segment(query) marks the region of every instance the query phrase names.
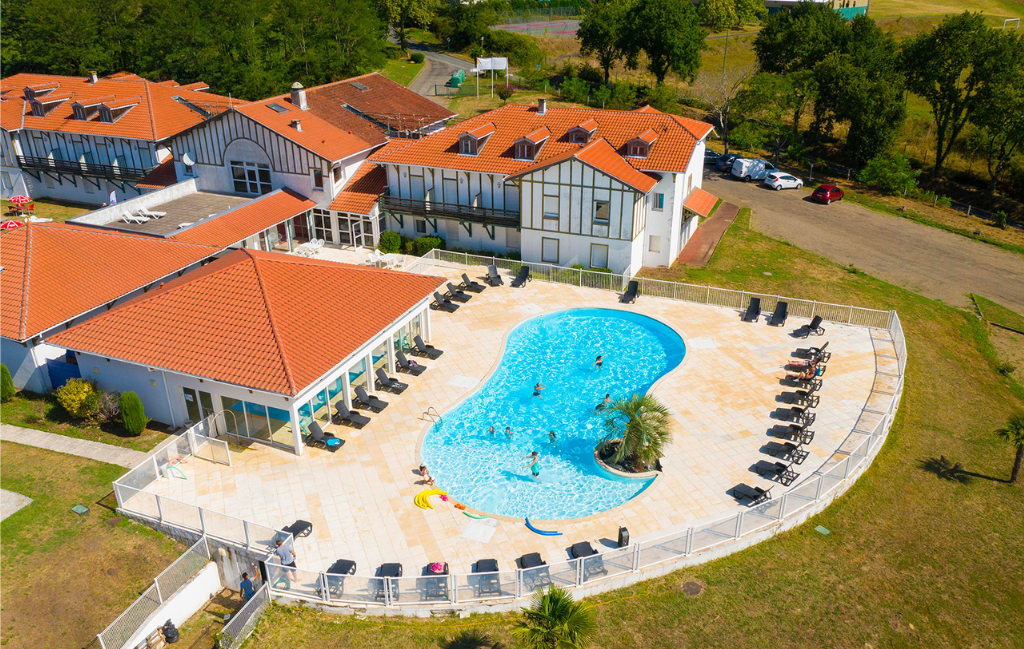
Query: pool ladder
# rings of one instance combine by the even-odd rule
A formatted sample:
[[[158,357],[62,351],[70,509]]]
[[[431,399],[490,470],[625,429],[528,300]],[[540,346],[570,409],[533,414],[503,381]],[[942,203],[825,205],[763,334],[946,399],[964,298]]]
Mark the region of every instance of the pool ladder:
[[[434,424],[442,420],[441,416],[432,405],[422,414],[421,419],[430,419]]]

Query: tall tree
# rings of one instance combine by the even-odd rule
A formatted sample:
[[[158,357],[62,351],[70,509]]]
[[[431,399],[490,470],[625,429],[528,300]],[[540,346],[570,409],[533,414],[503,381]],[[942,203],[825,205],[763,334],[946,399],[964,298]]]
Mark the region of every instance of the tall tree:
[[[982,13],[966,13],[947,17],[932,31],[918,35],[905,43],[902,52],[903,69],[906,75],[908,88],[930,104],[936,126],[935,160],[931,176],[936,179],[941,173],[947,157],[965,125],[979,106],[981,97],[987,86],[1001,74],[1009,73],[1005,68],[1006,62],[999,55],[995,32],[987,26]]]
[[[600,0],[587,8],[579,24],[576,36],[580,43],[580,49],[583,54],[594,56],[598,61],[604,73],[605,85],[609,83],[611,67],[626,55],[621,46],[621,33],[629,4],[615,0]]]
[[[697,8],[698,14],[702,25],[714,32],[756,21],[761,13],[765,12],[764,3],[757,0],[701,0]]]
[[[1012,414],[1008,419],[1006,425],[996,431],[997,437],[1001,440],[1011,444],[1015,449],[1015,458],[1013,467],[1011,472],[1010,483],[1016,483],[1018,478],[1024,457],[1024,411]]]
[[[754,51],[761,70],[770,73],[786,73],[798,70],[810,70],[830,53],[844,50],[850,37],[850,30],[846,20],[827,3],[799,2],[790,12],[779,11],[769,16],[754,41]]]
[[[717,126],[718,133],[722,140],[725,155],[729,153],[730,131],[731,126],[730,117],[734,98],[741,87],[757,71],[756,64],[730,68],[719,71],[711,71],[703,70],[690,87],[691,92],[708,107],[708,111]]]
[[[990,177],[989,194],[994,192],[1002,175],[1015,153],[1024,149],[1024,65],[1009,65],[1007,73],[994,78],[980,94],[978,107],[969,120],[981,129],[983,146],[986,156],[987,170]],[[997,48],[1002,56],[1007,56],[1018,62],[1024,60],[1024,37],[1018,37],[1010,33],[1000,33]]]
[[[786,119],[791,118],[800,101],[800,96],[795,87],[796,73],[792,75],[761,73],[752,78],[737,95],[734,101],[736,109],[755,125],[754,129],[762,143],[767,144],[774,157],[774,165],[778,166],[781,152],[786,149],[794,133],[793,123]]]
[[[636,58],[640,52],[646,53],[648,70],[656,77],[658,84],[663,84],[667,74],[672,71],[683,78],[692,80],[701,63],[701,51],[707,47],[705,41],[706,32],[700,27],[696,11],[692,3],[675,0],[638,0],[626,13],[626,28],[622,30],[622,49],[627,55]]]
[[[381,14],[396,33],[402,50],[407,50],[406,28],[414,24],[424,26],[430,23],[437,9],[437,0],[379,0]]]

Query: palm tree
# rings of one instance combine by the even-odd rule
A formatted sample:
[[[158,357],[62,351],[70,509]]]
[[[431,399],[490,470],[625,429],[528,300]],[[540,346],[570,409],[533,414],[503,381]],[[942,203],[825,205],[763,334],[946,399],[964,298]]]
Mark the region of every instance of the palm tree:
[[[587,646],[597,630],[595,609],[587,603],[574,601],[572,596],[566,589],[552,584],[546,593],[538,589],[534,596],[531,608],[524,610],[523,617],[512,630],[513,634],[521,638],[533,649],[549,648],[554,649],[582,649]]]
[[[1019,475],[1022,463],[1024,460],[1024,411],[1020,411],[1013,414],[1009,417],[1005,426],[996,431],[997,436],[1002,440],[1007,442],[1016,447],[1016,454],[1010,480],[1011,484],[1016,483]]]
[[[663,449],[671,441],[670,418],[666,406],[650,395],[634,394],[614,401],[605,411],[607,416],[605,423],[607,433],[602,444],[612,439],[622,439],[610,460],[615,464],[623,463],[639,468],[653,465],[663,454]]]

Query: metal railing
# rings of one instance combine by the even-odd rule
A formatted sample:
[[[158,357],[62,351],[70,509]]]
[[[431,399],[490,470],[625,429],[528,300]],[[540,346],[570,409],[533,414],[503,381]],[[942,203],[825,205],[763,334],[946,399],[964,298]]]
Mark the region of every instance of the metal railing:
[[[140,597],[97,636],[101,649],[122,649],[132,638],[152,617],[163,603],[169,599],[201,570],[210,560],[210,551],[205,535],[155,578],[152,583]]]
[[[418,199],[403,198],[382,194],[379,198],[379,208],[383,211],[391,211],[423,216],[431,216],[453,218],[472,223],[482,223],[500,225],[504,227],[519,227],[520,213],[516,211],[433,201]]]
[[[221,632],[221,640],[218,646],[224,649],[235,649],[243,643],[253,631],[261,615],[271,603],[271,596],[268,588],[265,584],[257,590],[252,598],[237,612],[228,620]]]
[[[128,180],[142,180],[152,169],[100,164],[91,162],[63,160],[45,157],[17,156],[18,165],[24,169],[33,169],[63,173]]]

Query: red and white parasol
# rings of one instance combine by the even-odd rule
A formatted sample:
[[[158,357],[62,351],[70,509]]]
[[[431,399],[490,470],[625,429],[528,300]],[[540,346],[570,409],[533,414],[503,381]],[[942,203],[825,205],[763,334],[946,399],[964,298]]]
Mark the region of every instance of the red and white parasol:
[[[31,197],[24,195],[10,197],[9,201],[18,205],[19,207],[32,201]]]
[[[0,230],[4,230],[13,229],[17,228],[23,225],[23,224],[17,221],[10,220],[0,223]]]

